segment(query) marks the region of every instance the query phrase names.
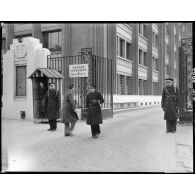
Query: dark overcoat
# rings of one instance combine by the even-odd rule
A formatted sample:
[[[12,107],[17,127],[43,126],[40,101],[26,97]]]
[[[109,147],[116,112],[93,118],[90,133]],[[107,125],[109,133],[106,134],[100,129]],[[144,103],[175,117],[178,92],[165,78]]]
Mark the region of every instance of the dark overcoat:
[[[176,120],[178,118],[179,102],[179,91],[177,87],[176,88],[172,86],[171,87],[167,87],[163,88],[162,95],[162,97],[161,106],[164,111],[164,119],[167,120]]]
[[[48,90],[43,100],[43,105],[47,106],[46,107],[48,120],[52,120],[60,118],[60,112],[59,114],[60,108],[60,97],[59,90],[58,92],[55,88],[54,90]]]
[[[47,91],[48,90],[44,87],[42,87],[44,88],[40,87],[39,92],[39,103],[40,101],[39,106],[39,111],[42,112],[46,112],[46,108],[45,105],[42,104],[42,102]]]
[[[103,95],[102,97],[101,93],[97,92],[92,92],[94,93],[89,93],[86,98],[87,117],[86,123],[89,125],[94,125],[101,124],[102,122],[102,118],[101,107],[100,105],[104,102]]]
[[[67,123],[72,123],[77,121],[78,119],[77,113],[73,110],[75,110],[75,106],[76,104],[74,100],[73,95],[69,90],[68,93],[67,91],[64,98],[63,107],[63,111],[62,122]]]

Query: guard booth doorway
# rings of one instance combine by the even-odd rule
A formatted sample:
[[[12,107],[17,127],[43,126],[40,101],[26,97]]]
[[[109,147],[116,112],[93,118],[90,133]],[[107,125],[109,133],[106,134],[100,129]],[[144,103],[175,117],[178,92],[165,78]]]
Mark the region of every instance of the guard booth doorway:
[[[48,88],[48,84],[51,82],[55,83],[55,86],[57,90],[59,90],[61,96],[62,89],[62,85],[61,82],[63,77],[58,71],[46,68],[37,68],[29,77],[32,81],[33,99],[33,115],[34,121],[35,123],[44,122],[48,122],[47,116],[46,107],[42,105],[42,102],[44,97],[47,92]]]

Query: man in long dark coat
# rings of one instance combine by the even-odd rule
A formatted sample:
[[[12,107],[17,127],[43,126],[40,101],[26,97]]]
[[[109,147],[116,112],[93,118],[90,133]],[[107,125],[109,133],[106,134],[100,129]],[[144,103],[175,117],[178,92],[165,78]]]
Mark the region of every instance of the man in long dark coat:
[[[46,94],[43,101],[43,104],[45,104],[47,109],[47,115],[50,127],[48,130],[49,131],[55,131],[57,128],[57,120],[60,116],[59,112],[60,106],[60,97],[59,90],[58,92],[55,88],[55,84],[54,83],[50,83],[49,85],[49,89]]]
[[[74,84],[70,84],[64,98],[63,109],[63,115],[62,122],[65,123],[65,129],[64,134],[65,136],[69,136],[72,135],[72,132],[75,126],[76,122],[78,119],[77,113],[75,111],[76,107],[76,103],[73,97]],[[70,124],[70,128],[69,126]]]
[[[47,91],[47,90],[43,83],[41,81],[39,91],[39,118],[45,118],[45,114],[46,110],[45,111],[45,106],[42,105],[42,102]]]
[[[95,91],[95,87],[94,85],[90,85],[89,89],[90,91],[87,96],[86,99],[87,117],[86,123],[89,125],[91,125],[91,129],[92,137],[94,138],[98,138],[100,133],[101,133],[99,124],[103,123],[102,122],[101,104],[104,102],[103,96],[99,92]]]
[[[179,105],[179,92],[178,88],[173,86],[173,79],[171,78],[167,78],[166,80],[165,78],[166,86],[165,88],[164,86],[162,93],[162,97],[161,106],[164,112],[164,118],[166,121],[166,133],[173,132],[171,133],[175,133],[176,131],[176,122],[178,117]]]

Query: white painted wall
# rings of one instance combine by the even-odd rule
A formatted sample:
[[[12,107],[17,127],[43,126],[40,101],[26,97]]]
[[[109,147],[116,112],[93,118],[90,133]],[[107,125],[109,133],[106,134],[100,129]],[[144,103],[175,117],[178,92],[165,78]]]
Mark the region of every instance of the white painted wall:
[[[3,56],[3,95],[2,100],[3,102],[2,117],[8,119],[20,119],[20,112],[25,110],[26,114],[26,119],[31,120],[33,120],[33,112],[32,87],[32,83],[31,79],[27,79],[33,71],[38,67],[47,67],[47,57],[50,53],[49,49],[42,48],[42,44],[40,44],[39,40],[31,37],[27,37],[23,39],[22,43],[19,43],[17,39],[13,39],[13,44],[11,44],[10,49]],[[15,97],[15,87],[16,83],[15,78],[15,64],[17,60],[17,63],[26,63],[27,69],[26,97],[20,97],[22,98]],[[14,54],[16,47],[21,45],[22,44],[25,48],[26,46],[27,54],[24,58],[19,58],[21,59],[16,58]]]
[[[114,95],[113,98],[114,108],[116,109],[120,107],[116,105],[123,104],[127,104],[133,102],[138,102],[138,107],[139,105],[140,107],[142,102],[142,106],[145,106],[145,103],[147,103],[147,106],[150,106],[149,102],[150,103],[151,101],[151,105],[157,105],[161,105],[161,96],[157,96],[143,95]],[[156,101],[156,104],[155,103]]]

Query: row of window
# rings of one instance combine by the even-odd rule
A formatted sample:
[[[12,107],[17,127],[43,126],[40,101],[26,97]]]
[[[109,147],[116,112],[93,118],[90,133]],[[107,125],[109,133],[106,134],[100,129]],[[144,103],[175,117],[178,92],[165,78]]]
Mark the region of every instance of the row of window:
[[[117,94],[124,95],[132,95],[133,93],[133,84],[132,77],[123,75],[117,74],[118,87],[117,88]],[[147,80],[139,79],[138,86],[139,95],[148,95],[148,85]],[[159,83],[157,83],[153,82],[152,87],[152,91],[153,95],[160,95],[159,87]]]
[[[131,60],[132,60],[132,52],[133,54],[132,49],[132,44],[124,39],[118,36],[117,37],[117,56],[119,56],[126,59]]]

